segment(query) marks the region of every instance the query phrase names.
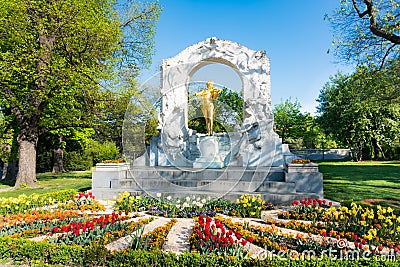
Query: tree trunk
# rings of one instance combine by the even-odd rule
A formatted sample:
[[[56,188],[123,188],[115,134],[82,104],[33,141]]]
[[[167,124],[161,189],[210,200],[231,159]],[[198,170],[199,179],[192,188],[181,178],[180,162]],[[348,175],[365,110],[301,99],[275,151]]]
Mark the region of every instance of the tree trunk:
[[[1,180],[4,181],[9,181],[16,180],[17,171],[16,170],[17,165],[16,162],[4,162],[3,171]]]
[[[18,174],[16,179],[15,188],[20,188],[23,184],[29,187],[37,187],[36,178],[36,142],[25,140],[19,138],[19,169]]]
[[[372,139],[372,144],[374,151],[374,159],[377,160],[380,158],[380,154],[381,154],[383,159],[386,159],[386,157],[382,148],[376,139]]]
[[[63,150],[60,148],[58,148],[53,150],[53,164],[52,173],[61,173],[66,172],[63,166]]]

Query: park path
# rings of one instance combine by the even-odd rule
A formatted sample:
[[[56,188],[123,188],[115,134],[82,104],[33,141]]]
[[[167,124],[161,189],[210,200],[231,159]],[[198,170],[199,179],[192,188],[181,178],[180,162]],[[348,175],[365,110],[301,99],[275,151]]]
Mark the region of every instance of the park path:
[[[164,225],[170,221],[170,218],[160,217],[156,217],[154,220],[144,225],[143,233],[138,230],[134,232],[130,235],[122,237],[106,245],[105,248],[110,251],[126,249],[130,247],[132,242],[132,235],[143,234],[141,235],[146,234],[152,231],[156,228],[160,226]],[[140,217],[134,218],[138,220],[151,216],[142,216],[144,217]]]
[[[190,247],[189,238],[192,232],[192,229],[194,225],[194,219],[182,218],[177,219],[177,223],[171,228],[167,236],[167,240],[163,247],[163,251],[169,252],[169,251],[173,252],[177,254],[182,254],[185,250],[189,251]]]

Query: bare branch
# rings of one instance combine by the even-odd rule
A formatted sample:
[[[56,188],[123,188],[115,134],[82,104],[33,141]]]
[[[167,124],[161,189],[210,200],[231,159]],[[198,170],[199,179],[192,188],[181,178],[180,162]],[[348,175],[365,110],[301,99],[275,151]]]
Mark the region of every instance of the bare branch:
[[[368,14],[368,10],[366,10],[363,12],[361,12],[356,2],[356,0],[352,0],[352,1],[354,8],[356,11],[359,17],[362,18],[367,14]]]

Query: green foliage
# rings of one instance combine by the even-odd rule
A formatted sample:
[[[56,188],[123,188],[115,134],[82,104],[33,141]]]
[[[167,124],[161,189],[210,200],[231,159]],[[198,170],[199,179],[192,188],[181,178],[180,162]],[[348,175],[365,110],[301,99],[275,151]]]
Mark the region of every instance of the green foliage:
[[[82,150],[72,151],[64,153],[65,161],[65,168],[69,171],[77,171],[90,170],[92,166],[105,160],[116,159],[119,155],[119,149],[114,142],[108,141],[101,143],[93,139],[89,139],[86,143],[86,147]]]
[[[322,133],[316,124],[313,116],[308,113],[303,113],[300,111],[301,105],[297,100],[293,102],[290,98],[276,105],[273,110],[274,116],[274,125],[276,133],[282,138],[283,143],[287,143],[291,148],[303,148],[301,147],[313,148],[317,147],[322,136]]]
[[[332,14],[330,17],[326,16],[330,23],[335,36],[334,43],[336,56],[340,59],[349,62],[366,63],[370,66],[381,66],[389,59],[398,59],[400,55],[399,17],[400,7],[399,2],[391,0],[373,1],[364,1],[358,0],[354,1],[348,0],[341,0],[340,5]]]
[[[272,266],[285,267],[290,265],[294,267],[319,266],[346,266],[350,267],[357,266],[373,266],[377,267],[382,266],[396,266],[400,263],[397,261],[380,261],[376,259],[366,260],[333,260],[326,257],[320,259],[298,260],[294,260],[284,257],[267,257],[264,260],[247,258],[245,259],[238,259],[234,257],[224,257],[211,254],[202,255],[193,253],[186,252],[178,256],[172,253],[154,252],[148,252],[138,250],[140,251],[129,251],[126,253],[119,252],[112,255],[114,256],[108,260],[107,265],[115,267],[120,266],[166,266],[170,267],[187,266],[214,266],[239,267],[255,266],[259,267],[268,266]]]
[[[45,242],[36,242],[23,239],[15,239],[7,237],[0,237],[0,250],[2,259],[11,259],[16,262],[25,263],[29,263],[31,259],[39,259],[50,264],[77,265],[81,265],[85,260],[85,250],[77,246],[69,246],[61,245],[55,246]]]
[[[52,165],[53,151],[51,150],[49,151],[39,151],[42,153],[38,153],[37,156],[36,167],[36,171],[41,173],[42,172],[48,172],[52,170]]]
[[[243,96],[236,92],[231,90],[224,86],[218,96],[217,100],[222,103],[223,103],[228,106],[231,112],[231,117],[232,116],[236,117],[237,121],[242,121],[243,117],[243,111],[244,103]],[[220,112],[223,113],[223,110]],[[233,110],[234,114],[232,114]],[[217,109],[218,111],[218,106]]]
[[[89,155],[93,160],[93,164],[95,164],[104,161],[102,160],[112,159],[116,159],[119,154],[119,148],[117,148],[115,143],[113,142],[107,141],[103,143],[93,140],[91,140],[88,144],[85,151],[85,154]]]
[[[114,0],[96,1],[92,0],[80,1],[11,1],[2,2],[0,9],[0,97],[5,101],[4,106],[10,107],[19,132],[19,139],[36,145],[39,135],[46,130],[58,136],[64,136],[67,128],[90,127],[100,111],[106,104],[100,89],[100,85],[108,85],[107,81],[114,81],[122,85],[137,74],[138,68],[149,65],[153,47],[153,37],[160,10],[157,2],[119,2],[119,7]],[[16,186],[23,182],[33,184],[35,166],[23,166],[20,170]],[[34,161],[28,158],[36,155],[31,152],[26,158],[20,158],[19,165],[28,165]]]
[[[369,149],[370,153],[367,157],[377,159],[386,157],[386,151],[399,144],[400,124],[400,106],[396,103],[390,100],[392,93],[397,87],[393,82],[392,75],[385,72],[378,72],[370,70],[365,67],[358,67],[357,71],[350,75],[344,75],[339,73],[328,82],[321,91],[318,100],[320,104],[318,108],[319,116],[318,121],[323,131],[330,135],[343,145],[354,149],[353,153],[357,161],[363,159],[363,150]],[[384,98],[389,95],[389,99]]]
[[[90,170],[93,165],[93,159],[86,153],[79,151],[72,151],[64,154],[64,158],[65,160],[64,165],[66,170],[71,171],[81,171]]]

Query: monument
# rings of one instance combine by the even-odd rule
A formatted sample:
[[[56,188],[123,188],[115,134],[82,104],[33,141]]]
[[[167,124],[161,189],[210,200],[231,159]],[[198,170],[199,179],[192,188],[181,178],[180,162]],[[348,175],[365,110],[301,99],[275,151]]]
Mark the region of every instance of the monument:
[[[244,193],[260,193],[265,200],[281,203],[304,197],[323,197],[322,174],[318,172],[318,165],[299,166],[293,167],[289,162],[293,157],[273,129],[273,117],[270,93],[270,63],[265,51],[251,50],[234,42],[211,37],[187,48],[173,58],[163,60],[161,67],[161,106],[158,118],[158,134],[152,140],[142,156],[123,166],[115,166],[115,172],[111,171],[110,166],[99,164],[93,174],[93,193],[101,198],[110,198],[118,192],[128,191],[134,194],[146,193],[151,195],[160,192],[172,195],[182,195],[194,193],[211,195],[233,199]],[[204,90],[195,93],[194,97],[201,97],[201,108],[207,127],[207,135],[198,133],[188,127],[189,98],[188,87],[191,78],[195,72],[204,66],[213,63],[223,64],[231,68],[238,74],[242,81],[243,109],[243,121],[235,131],[213,134],[213,126],[215,113],[214,105],[220,89],[215,88],[212,81],[208,81]],[[138,139],[124,138],[124,147],[132,147]],[[128,151],[124,151],[128,158],[134,158]],[[123,135],[130,136],[128,129]]]

